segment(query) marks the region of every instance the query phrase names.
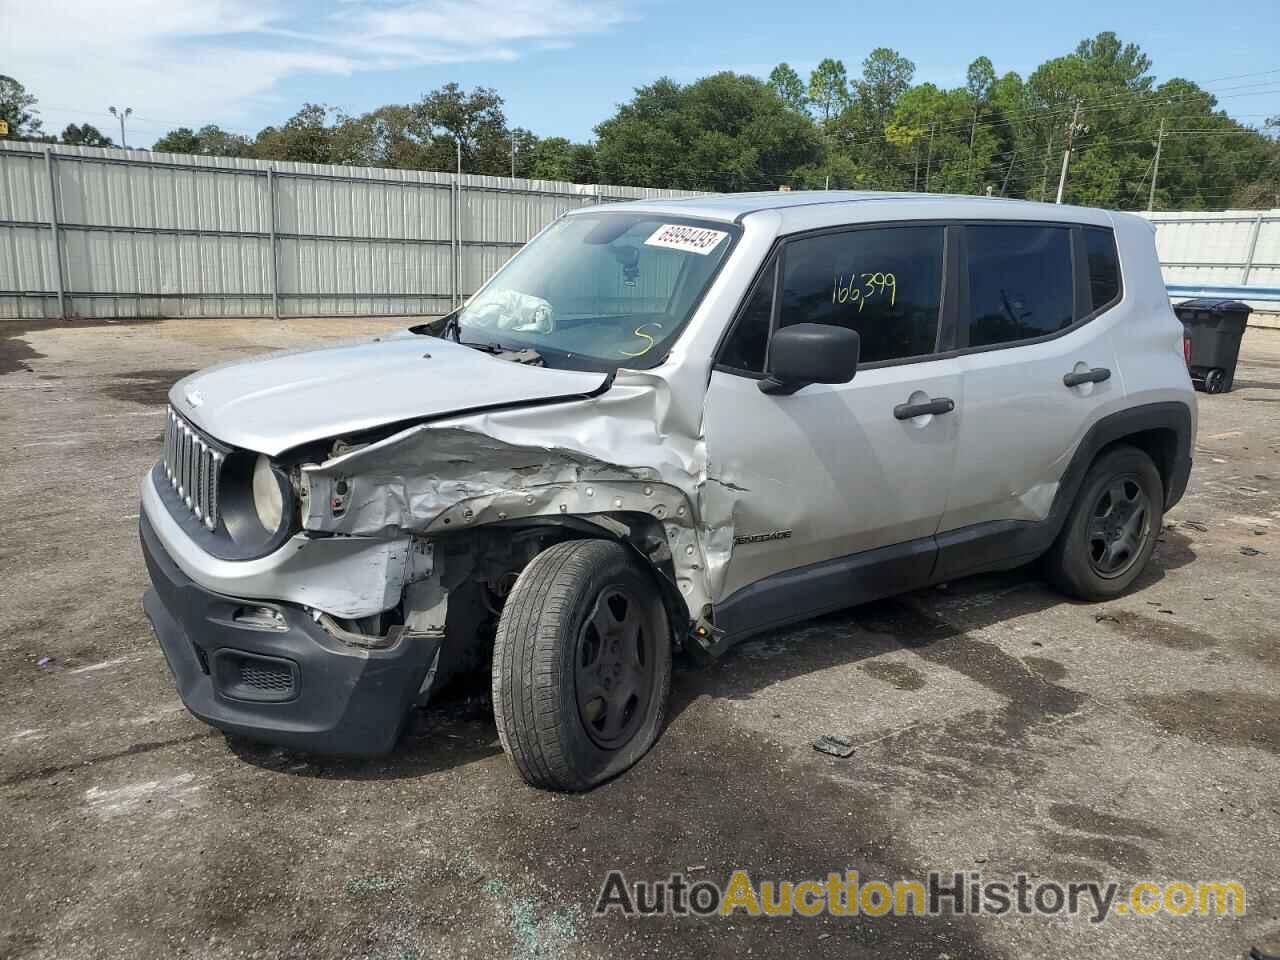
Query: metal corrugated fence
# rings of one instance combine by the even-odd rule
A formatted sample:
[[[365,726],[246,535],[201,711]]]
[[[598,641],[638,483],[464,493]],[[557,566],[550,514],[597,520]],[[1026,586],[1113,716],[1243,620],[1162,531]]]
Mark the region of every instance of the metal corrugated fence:
[[[540,229],[567,210],[609,201],[694,195],[681,191],[509,179],[474,175],[161,154],[145,151],[44,145],[0,141],[0,318],[77,316],[90,317],[440,314],[467,296]]]
[[[1280,209],[1215,212],[1157,212],[1144,214],[1155,226],[1157,247],[1166,284],[1177,299],[1185,295],[1220,295],[1245,300],[1258,311],[1277,311],[1277,303],[1270,297],[1250,302],[1247,288],[1255,288],[1261,295],[1280,286]]]

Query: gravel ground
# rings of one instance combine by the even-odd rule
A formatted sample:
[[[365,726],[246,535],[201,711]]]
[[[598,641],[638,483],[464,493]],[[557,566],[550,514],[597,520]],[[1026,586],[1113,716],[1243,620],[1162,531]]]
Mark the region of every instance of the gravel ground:
[[[1102,607],[1063,602],[1030,571],[975,578],[834,615],[754,640],[711,668],[678,667],[670,726],[652,753],[627,775],[585,796],[559,796],[525,788],[501,754],[487,703],[463,692],[421,717],[392,756],[364,762],[317,759],[229,740],[186,714],[140,608],[146,577],[136,538],[138,480],[157,457],[167,386],[187,371],[251,353],[388,330],[399,321],[195,321],[0,326],[0,803],[0,957],[446,957],[764,956],[1236,958],[1280,931],[1280,595],[1280,332],[1250,330],[1233,394],[1200,398],[1200,434],[1191,486],[1134,593]],[[805,879],[853,868],[866,880],[919,879],[930,870],[980,872],[985,879],[1240,880],[1249,895],[1244,917],[1115,917],[1096,925],[1082,917],[724,918],[591,916],[604,877],[612,868],[651,881],[678,869],[723,883],[737,867],[760,879]],[[822,733],[852,737],[857,749],[845,760],[817,754],[810,744]]]

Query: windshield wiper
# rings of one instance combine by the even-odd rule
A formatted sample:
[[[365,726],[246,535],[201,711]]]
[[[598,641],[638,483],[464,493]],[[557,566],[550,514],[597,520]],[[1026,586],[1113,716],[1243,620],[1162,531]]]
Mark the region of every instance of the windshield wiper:
[[[486,343],[467,341],[458,341],[462,345],[507,361],[531,365],[544,366],[546,361],[537,351],[530,348],[524,348],[516,350],[506,348],[496,342]]]

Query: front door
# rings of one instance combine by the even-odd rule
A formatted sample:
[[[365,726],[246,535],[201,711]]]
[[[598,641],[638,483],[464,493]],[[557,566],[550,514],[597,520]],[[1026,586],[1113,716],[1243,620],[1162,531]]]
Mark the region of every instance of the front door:
[[[804,616],[864,600],[857,578],[885,576],[906,590],[927,578],[935,554],[931,539],[942,515],[955,461],[963,379],[950,360],[928,358],[937,351],[943,306],[944,229],[939,226],[904,226],[827,232],[790,240],[761,275],[723,347],[709,385],[703,417],[709,466],[701,507],[704,521],[730,555],[711,576],[718,625],[726,609],[731,631]],[[851,383],[834,385],[812,384],[791,395],[769,395],[759,389],[771,329],[799,322],[844,324],[860,332],[863,361]],[[934,413],[920,412],[922,404],[937,400]],[[873,569],[857,560],[872,557]],[[771,598],[744,605],[741,600]]]

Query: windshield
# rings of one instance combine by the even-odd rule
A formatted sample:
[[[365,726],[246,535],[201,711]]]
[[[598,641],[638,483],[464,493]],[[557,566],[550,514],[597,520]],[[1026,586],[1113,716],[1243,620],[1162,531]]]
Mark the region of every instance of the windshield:
[[[548,366],[601,370],[654,366],[662,360],[727,255],[738,230],[729,224],[674,219],[665,215],[617,212],[563,217],[522,250],[457,314],[456,321],[445,333],[477,347],[510,351],[532,350]]]

